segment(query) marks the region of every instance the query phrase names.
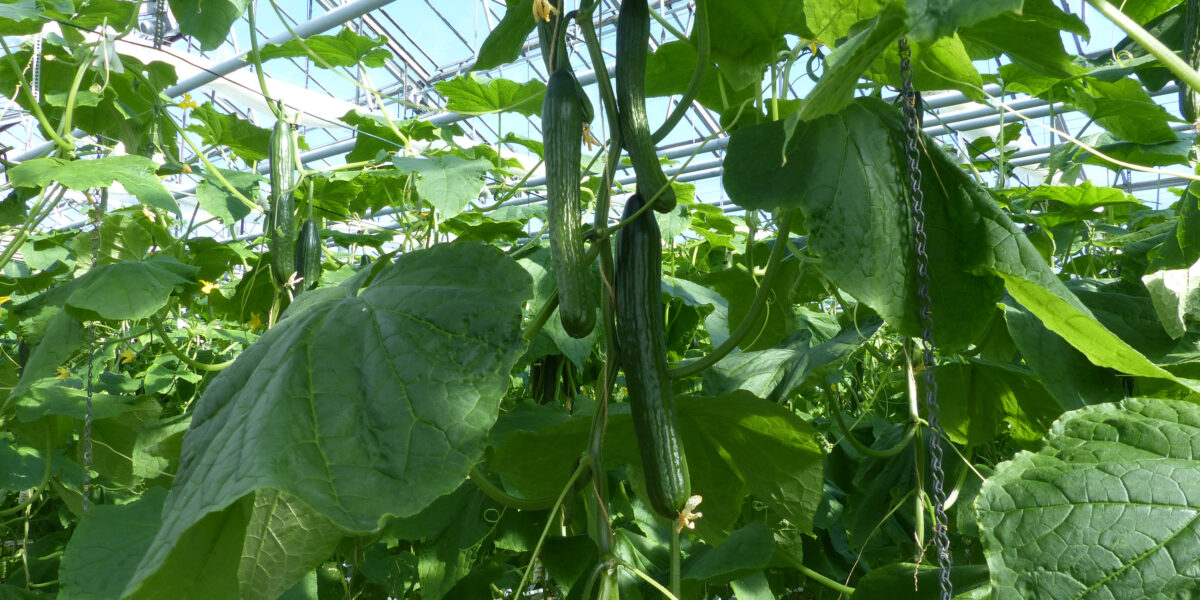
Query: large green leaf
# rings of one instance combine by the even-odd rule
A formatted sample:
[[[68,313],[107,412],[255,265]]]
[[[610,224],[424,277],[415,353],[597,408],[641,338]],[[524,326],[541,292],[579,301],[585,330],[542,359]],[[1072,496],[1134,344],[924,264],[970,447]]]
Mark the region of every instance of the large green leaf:
[[[995,598],[1002,600],[1026,598],[1140,598],[1156,600],[1190,597],[1200,585],[1200,452],[1195,441],[1200,430],[1200,407],[1192,403],[1132,398],[1119,403],[1087,407],[1063,416],[1054,426],[1045,448],[1036,453],[1022,452],[1000,466],[984,484],[976,505]]]
[[[294,584],[315,565],[327,557],[343,536],[342,532],[326,518],[296,498],[274,489],[255,490],[253,511],[247,526],[237,575],[241,599],[274,600]]]
[[[326,35],[317,35],[309,37],[302,42],[296,39],[289,40],[281,45],[269,44],[262,47],[260,54],[263,61],[279,58],[309,57],[310,50],[323,61],[313,61],[314,65],[324,68],[345,67],[353,67],[361,63],[366,66],[376,68],[383,67],[387,59],[393,58],[391,52],[381,47],[388,43],[387,37],[371,38],[357,34],[350,27],[344,27],[336,36]]]
[[[939,569],[934,566],[905,563],[892,563],[872,570],[856,583],[853,598],[857,600],[936,600],[940,598]],[[984,598],[972,592],[988,586],[988,569],[982,565],[965,565],[951,567],[950,576],[956,598]]]
[[[525,116],[540,115],[545,91],[545,83],[535,80],[521,84],[505,79],[483,79],[473,74],[435,83],[435,87],[446,100],[446,110],[466,115],[478,115],[502,112],[515,112]]]
[[[471,244],[452,244],[403,255],[379,271],[372,283],[360,291],[350,285],[292,312],[239,356],[237,362],[212,382],[199,402],[183,444],[181,465],[165,507],[163,525],[125,592],[128,598],[222,598],[236,578],[247,528],[255,522],[253,494],[280,490],[342,531],[358,534],[376,530],[385,517],[413,515],[458,486],[478,459],[508,383],[508,373],[521,352],[520,327],[522,308],[530,293],[530,281],[521,268],[492,248]],[[288,560],[306,562],[314,555],[289,546],[280,549]],[[203,565],[192,559],[203,554],[213,557]],[[312,526],[314,519],[305,519],[293,526]]]
[[[167,494],[165,488],[153,487],[145,491],[136,501],[122,505],[101,505],[93,507],[80,521],[66,548],[60,568],[60,599],[65,600],[110,600],[118,597],[153,539],[161,520],[161,510]]]
[[[1200,262],[1186,269],[1164,270],[1143,276],[1142,280],[1150,294],[1155,309],[1167,333],[1176,339],[1180,338],[1186,333],[1188,321],[1200,320]]]
[[[430,157],[417,158],[409,157],[395,157],[392,162],[398,170],[405,173],[419,173],[419,178],[416,183],[416,189],[421,198],[429,203],[440,211],[442,218],[451,218],[459,214],[470,201],[477,199],[484,186],[484,176],[491,167],[491,162],[486,159],[469,160],[453,155],[441,155]]]
[[[906,14],[902,3],[893,1],[884,6],[869,25],[840,46],[825,59],[824,72],[814,89],[806,96],[799,111],[788,120],[789,138],[797,120],[806,121],[838,112],[850,103],[861,75],[903,35],[907,27],[905,20]]]
[[[155,174],[156,165],[151,159],[138,155],[121,155],[98,158],[93,160],[66,160],[58,158],[39,158],[26,161],[8,170],[9,179],[16,187],[43,187],[55,181],[72,190],[83,191],[99,187],[110,187],[115,180],[119,182],[143,204],[171,212],[177,216],[181,216],[177,202]]]
[[[854,25],[862,21],[875,18],[883,6],[887,4],[887,0],[805,0],[804,5],[804,15],[807,27],[813,34],[813,38],[831,47],[839,46],[838,41],[849,33]]]
[[[206,51],[215,49],[223,43],[230,31],[232,25],[245,11],[251,0],[169,0],[171,11],[178,22],[182,33],[195,37],[200,43],[201,49]]]
[[[899,164],[902,130],[895,109],[874,100],[858,100],[841,112],[799,125],[785,147],[785,124],[778,122],[737,130],[730,142],[723,183],[732,201],[751,209],[800,208],[810,231],[808,251],[820,257],[820,270],[841,288],[871,308],[906,335],[918,334],[917,287],[913,242]],[[975,215],[976,209],[965,197],[954,196],[954,202],[945,201],[936,176],[926,173],[926,211],[935,337],[943,348],[964,348],[983,330],[1001,292],[998,280],[974,272],[975,257],[986,250],[979,245],[986,239],[986,224]]]
[[[952,35],[958,28],[970,26],[987,19],[1008,12],[1021,11],[1024,0],[992,0],[985,2],[974,0],[909,0],[907,4],[911,23],[909,36],[913,41],[924,43],[935,39]]]
[[[1174,119],[1148,93],[1141,83],[1131,78],[1125,78],[1112,82],[1103,81],[1092,78],[1084,78],[1083,83],[1072,96],[1073,102],[1087,113],[1098,124],[1122,139],[1139,144],[1156,144],[1176,141],[1177,137],[1168,122]]]
[[[769,566],[775,549],[774,535],[769,527],[761,521],[756,520],[733,532],[730,537],[715,548],[705,548],[693,554],[681,567],[681,579],[718,584],[724,583],[759,572]]]
[[[271,130],[260,127],[236,115],[220,112],[208,101],[190,112],[194,120],[185,130],[199,134],[206,143],[216,146],[223,146],[247,163],[267,159]]]
[[[532,8],[533,0],[506,0],[506,12],[500,23],[491,31],[480,47],[472,71],[484,71],[511,62],[517,59],[527,39],[536,26],[536,22],[532,17]]]
[[[785,45],[784,34],[792,34],[807,38],[812,38],[805,23],[804,3],[791,0],[741,0],[734,2],[713,2],[708,5],[712,56],[720,66],[721,71],[735,89],[741,89],[751,84],[760,85],[763,69],[777,59],[777,54]]]
[[[145,261],[137,262],[124,262],[98,267],[87,274],[67,299],[65,305],[67,311],[80,320],[136,320],[146,318],[165,306],[172,292],[196,283],[195,276],[199,268],[181,263],[169,255],[158,254]]]
[[[727,538],[739,514],[738,507],[747,490],[785,516],[801,531],[807,531],[822,494],[822,458],[813,429],[791,411],[742,391],[714,398],[679,399],[678,406],[682,437],[692,478],[692,490],[705,498],[699,509],[705,516],[697,522],[697,534],[714,544]],[[550,425],[535,431],[515,431],[504,437],[490,466],[528,497],[544,497],[559,493],[587,443],[590,418],[577,418],[565,423]],[[605,441],[605,463],[611,469],[630,464],[638,474],[641,470],[632,423],[623,403],[611,407]]]
[[[1115,371],[1094,365],[1081,353],[1060,336],[1046,328],[1044,324],[1028,310],[1015,306],[1006,306],[1004,310],[1005,320],[1008,331],[1024,359],[1025,364],[1035,373],[1063,410],[1074,410],[1088,405],[1119,400],[1125,393]]]
[[[959,28],[958,34],[973,52],[973,59],[996,58],[1003,52],[1014,62],[1034,72],[1051,77],[1064,78],[1079,74],[1084,68],[1075,65],[1064,49],[1060,35],[1062,29],[1087,35],[1087,29],[1079,19],[1061,12],[1050,0],[1024,0],[1021,13],[1006,13],[978,22],[971,26]]]

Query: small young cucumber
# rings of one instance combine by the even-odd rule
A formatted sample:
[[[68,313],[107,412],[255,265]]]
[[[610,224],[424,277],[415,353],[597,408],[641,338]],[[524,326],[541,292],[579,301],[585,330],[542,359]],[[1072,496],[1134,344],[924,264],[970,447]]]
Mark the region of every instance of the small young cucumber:
[[[322,242],[320,238],[317,223],[312,219],[308,219],[302,224],[295,248],[294,271],[302,279],[297,291],[315,289],[319,281],[322,270],[321,266],[322,254]]]
[[[646,481],[646,488],[653,509],[662,516],[674,521],[691,494],[689,473],[681,437],[675,403],[667,372],[661,280],[662,256],[660,231],[653,214],[646,212],[617,232],[614,282],[616,299],[617,333],[621,362],[624,369],[629,401]],[[644,206],[642,198],[636,193],[626,203],[623,220],[628,219]]]
[[[1183,33],[1182,59],[1193,69],[1200,68],[1200,0],[1187,0]],[[1200,103],[1200,91],[1194,90],[1184,81],[1178,79],[1180,112],[1184,119],[1195,124],[1197,117],[1197,108]]]
[[[552,74],[548,83],[543,106],[543,135],[545,159],[550,246],[559,297],[559,316],[564,329],[571,337],[582,338],[591,333],[595,324],[594,300],[589,288],[589,273],[581,230],[580,187],[582,133],[582,118],[574,77],[569,70],[559,69]]]
[[[671,187],[658,159],[648,121],[645,104],[646,63],[648,54],[650,19],[647,0],[623,0],[617,20],[616,57],[615,75],[617,104],[622,144],[628,153],[635,171],[638,192],[648,200],[654,195],[654,210],[664,213],[671,212],[677,204],[676,194]]]
[[[271,134],[269,151],[270,181],[271,189],[269,203],[269,210],[266,221],[268,247],[272,256],[272,271],[277,283],[281,285],[288,281],[294,270],[295,217],[294,212],[295,164],[293,132],[292,124],[283,119],[278,119]]]

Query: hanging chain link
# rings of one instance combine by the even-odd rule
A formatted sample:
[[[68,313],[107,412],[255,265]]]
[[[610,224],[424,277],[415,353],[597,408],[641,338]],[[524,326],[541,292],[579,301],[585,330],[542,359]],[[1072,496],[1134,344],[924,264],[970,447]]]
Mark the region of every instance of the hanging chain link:
[[[934,343],[932,337],[931,299],[929,293],[929,263],[925,225],[924,201],[919,164],[919,117],[912,80],[911,51],[907,39],[900,38],[899,50],[902,84],[902,106],[906,128],[906,149],[909,178],[912,222],[916,260],[925,386],[925,400],[929,424],[928,447],[935,518],[934,541],[939,567],[939,578],[942,600],[950,600],[953,596],[950,569],[951,563],[945,502],[943,456],[941,441],[943,431],[940,424],[935,373]]]
[[[164,42],[167,24],[167,17],[166,0],[155,0],[154,31],[153,43],[155,49],[161,49]]]
[[[32,89],[30,91],[35,103],[40,102],[41,65],[42,61],[43,38],[40,32],[34,35],[32,52],[31,79],[30,85]]]

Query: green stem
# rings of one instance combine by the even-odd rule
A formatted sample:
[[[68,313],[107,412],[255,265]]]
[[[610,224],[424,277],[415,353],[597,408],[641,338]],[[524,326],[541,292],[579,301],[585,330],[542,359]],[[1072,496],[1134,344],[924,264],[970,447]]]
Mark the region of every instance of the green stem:
[[[579,462],[578,466],[568,480],[551,508],[548,518],[522,577],[512,597],[521,598],[524,587],[529,578],[536,563],[550,528],[554,521],[554,517],[564,501],[567,495],[573,487],[575,482],[582,473],[588,466],[589,462],[586,458]]]
[[[849,596],[854,595],[855,589],[834,580],[808,567],[798,560],[786,553],[777,553],[776,556],[782,557],[784,561],[788,563],[808,578],[813,581],[833,591]]]
[[[249,4],[247,12],[251,45],[251,55],[254,68],[264,100],[272,114],[278,119],[283,119],[284,115],[281,104],[277,106],[271,99],[263,70],[257,34],[256,20],[257,2],[253,2]]]
[[[14,58],[10,49],[4,39],[0,36],[0,45],[3,49],[10,66],[17,78],[22,92],[30,106],[31,111],[45,132],[62,151],[69,153],[74,151],[74,144],[67,141],[56,132],[49,122],[39,103],[34,99],[31,85],[25,77],[23,71]]]
[[[47,200],[44,188],[38,201],[30,210],[28,218],[13,236],[8,245],[0,256],[0,271],[8,264],[25,242],[33,229],[49,216],[62,200],[66,191],[65,187],[59,186],[54,193],[53,198]]]
[[[666,120],[651,137],[656,144],[662,141],[688,112],[703,82],[705,71],[709,65],[710,53],[709,27],[706,8],[707,0],[696,0],[695,9],[695,26],[694,30],[697,39],[698,49],[697,63],[688,86],[676,105]]]
[[[161,318],[156,315],[151,315],[150,319],[155,331],[156,331],[169,351],[191,368],[203,371],[220,371],[232,365],[236,359],[232,359],[222,363],[214,364],[202,363],[189,356],[180,349],[169,337],[163,325]]]
[[[77,99],[78,92],[82,84],[82,79],[87,72],[91,56],[90,52],[81,57],[81,63],[78,68],[69,90],[64,114],[60,123],[60,130],[59,135],[63,137],[69,136],[72,129],[73,114]]]
[[[1096,8],[1158,60],[1182,81],[1195,90],[1200,91],[1200,73],[1193,69],[1169,48],[1114,6],[1105,0],[1085,0]]]
[[[859,453],[875,458],[890,458],[895,456],[905,449],[915,434],[917,427],[915,423],[909,423],[906,427],[903,437],[894,446],[881,450],[875,449],[865,445],[854,436],[837,407],[830,407],[830,411],[843,434],[843,439],[847,440]]]
[[[633,565],[621,559],[616,559],[619,565],[625,568],[636,576],[649,584],[665,596],[670,600],[679,600],[679,597],[673,593],[661,584],[642,571],[638,569]]]
[[[681,588],[680,581],[681,576],[680,553],[680,528],[677,526],[671,526],[670,549],[670,575],[671,591],[674,596],[679,597]]]
[[[491,482],[483,472],[477,466],[472,468],[469,474],[470,480],[487,496],[493,500],[507,507],[519,510],[529,510],[534,511],[545,510],[553,506],[555,501],[553,497],[532,500],[514,497],[510,495]]]
[[[719,361],[735,349],[751,330],[754,323],[763,309],[770,294],[774,278],[787,246],[786,241],[789,235],[794,212],[788,211],[781,220],[772,252],[759,288],[745,317],[727,340],[704,357],[668,370],[669,378],[676,379],[695,375]]]

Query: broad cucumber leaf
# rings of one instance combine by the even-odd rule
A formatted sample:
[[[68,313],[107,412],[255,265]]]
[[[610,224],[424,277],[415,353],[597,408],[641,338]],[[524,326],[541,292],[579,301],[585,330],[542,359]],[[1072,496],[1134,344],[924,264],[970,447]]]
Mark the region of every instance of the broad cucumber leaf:
[[[480,47],[472,71],[485,71],[513,61],[517,59],[526,40],[536,26],[536,21],[531,18],[533,0],[506,0],[507,9],[501,21],[489,34]]]
[[[421,199],[427,201],[441,212],[442,218],[451,218],[458,215],[470,201],[477,199],[484,186],[484,176],[493,164],[487,159],[470,160],[454,155],[440,155],[429,157],[393,157],[393,163],[397,170],[406,174],[419,172],[416,189]]]
[[[807,121],[838,112],[850,104],[860,76],[905,33],[907,26],[905,19],[906,13],[902,2],[892,1],[880,10],[871,24],[841,45],[825,59],[824,72],[814,89],[806,96],[799,110],[788,119],[788,139],[797,121]]]
[[[685,562],[681,565],[681,579],[718,584],[724,583],[760,572],[769,566],[775,550],[774,536],[770,528],[762,521],[754,520],[744,527],[733,532],[730,537],[715,548],[705,548],[696,552]]]
[[[472,74],[436,83],[435,87],[442,96],[446,98],[446,110],[465,115],[477,115],[506,112],[515,112],[525,116],[540,115],[546,86],[540,81],[534,80],[521,84],[505,79],[485,79]]]
[[[195,275],[200,269],[182,263],[168,255],[158,254],[144,261],[118,263],[97,267],[80,279],[80,283],[66,300],[65,307],[68,312],[80,320],[102,319],[115,321],[144,319],[164,307],[173,292],[196,283]]]
[[[508,383],[508,373],[523,349],[519,336],[523,305],[532,285],[522,269],[493,248],[471,244],[450,244],[403,255],[378,271],[373,282],[359,292],[349,285],[342,292],[288,314],[215,379],[198,402],[182,448],[180,466],[164,508],[164,521],[123,595],[129,598],[232,598],[260,564],[283,565],[296,576],[273,587],[294,584],[302,570],[316,567],[319,548],[287,543],[273,548],[246,572],[243,543],[265,517],[261,500],[273,489],[285,495],[288,512],[265,526],[270,535],[286,540],[305,528],[327,541],[327,522],[343,534],[374,532],[388,516],[411,516],[459,486],[480,456]]]
[[[1187,332],[1187,321],[1200,319],[1200,262],[1185,269],[1162,270],[1142,277],[1143,282],[1149,292],[1156,311],[1166,331],[1172,338],[1179,339]]]
[[[214,50],[221,45],[229,34],[232,25],[245,11],[251,0],[169,0],[171,12],[178,22],[182,33],[195,37],[204,51]]]
[[[936,600],[940,598],[939,571],[937,567],[907,563],[895,563],[874,569],[856,583],[853,598],[857,600]],[[988,569],[982,565],[964,565],[951,567],[950,576],[956,598],[982,598],[986,596],[977,595],[981,588],[986,590],[988,582]]]
[[[343,536],[342,532],[328,519],[294,497],[274,489],[261,489],[254,492],[254,504],[245,535],[237,575],[241,599],[275,600],[328,556]]]
[[[860,0],[849,2],[842,0],[805,0],[804,5],[804,15],[807,27],[813,32],[813,38],[831,47],[839,46],[838,40],[846,36],[857,23],[875,17],[883,6],[887,4],[886,0]]]
[[[388,43],[387,37],[372,38],[355,33],[350,27],[344,27],[336,36],[328,35],[317,35],[309,37],[302,42],[294,38],[282,44],[269,44],[262,47],[260,54],[263,61],[278,58],[308,58],[310,50],[324,62],[313,60],[312,64],[321,68],[352,67],[361,63],[365,66],[375,68],[383,67],[388,59],[392,58],[392,53],[382,47]]]
[[[268,159],[271,129],[259,127],[247,120],[236,115],[221,112],[215,108],[211,102],[206,102],[190,112],[194,120],[185,130],[199,134],[206,143],[217,146],[226,146],[234,154],[248,163]],[[221,170],[226,175],[234,171]]]
[[[712,544],[726,540],[740,514],[740,504],[747,491],[788,518],[799,531],[808,531],[822,494],[823,456],[815,441],[815,430],[789,410],[741,391],[714,398],[678,398],[680,426],[694,491],[705,499],[698,509],[706,515],[696,522],[696,534]],[[590,419],[576,418],[564,423],[544,427],[536,431],[515,431],[505,436],[489,466],[518,488],[527,499],[556,495],[572,472],[573,464],[587,445]],[[605,443],[605,464],[610,469],[630,465],[637,474],[642,470],[630,416],[624,404],[615,404],[610,410]],[[635,489],[643,484],[635,480]]]
[[[1139,598],[1159,600],[1189,597],[1200,585],[1200,451],[1196,441],[1200,427],[1200,406],[1186,402],[1135,398],[1116,403],[1087,407],[1067,414],[1055,423],[1042,451],[1018,453],[1011,461],[1000,464],[984,485],[976,504],[995,599],[1002,600],[1029,598]]]
[[[1073,102],[1101,126],[1118,137],[1131,142],[1143,144],[1170,143],[1178,139],[1168,122],[1174,119],[1148,93],[1141,83],[1131,78],[1126,78],[1111,82],[1090,78],[1083,78],[1082,84],[1072,96]]]
[[[712,56],[720,67],[720,71],[736,91],[751,85],[759,85],[766,65],[775,61],[778,52],[786,48],[784,36],[790,33],[810,40],[813,36],[805,24],[805,3],[790,0],[740,0],[736,2],[714,2],[708,4]]]
[[[911,59],[913,67],[913,86],[916,91],[928,91],[954,89],[961,91],[971,99],[984,100],[979,91],[983,84],[982,77],[973,64],[965,46],[956,34],[933,41],[921,43],[913,42],[911,46]],[[892,44],[866,72],[876,81],[897,87],[901,87],[899,51],[896,44]]]
[[[1038,377],[1063,410],[1074,410],[1088,405],[1119,400],[1125,393],[1116,371],[1097,366],[1060,336],[1050,330],[1032,313],[1007,300],[1004,312],[1007,329],[1027,365]]]
[[[66,160],[58,158],[37,158],[20,163],[8,171],[11,182],[18,187],[43,187],[53,182],[58,182],[68,188],[78,191],[85,191],[93,188],[113,186],[114,180],[120,183],[144,205],[168,211],[182,219],[181,212],[175,199],[158,178],[155,171],[157,165],[149,158],[138,155],[117,155],[88,160]]]
[[[1084,69],[1074,64],[1064,48],[1059,30],[1073,31],[1087,37],[1087,27],[1076,17],[1064,13],[1049,0],[1023,0],[1021,13],[1004,13],[958,30],[958,34],[967,46],[975,60],[998,57],[1003,52],[1015,63],[1035,73],[1056,78],[1066,78],[1082,73]]]
[[[993,0],[986,2],[975,0],[908,0],[909,19],[912,24],[909,36],[913,41],[921,43],[952,35],[958,28],[970,26],[987,19],[1002,14],[1021,10],[1024,4],[1023,0]]]
[[[161,521],[162,507],[167,494],[163,487],[150,487],[137,500],[123,505],[96,505],[83,516],[66,547],[60,567],[60,586],[59,598],[63,600],[108,600],[119,597],[122,590],[136,568],[141,557],[150,545]]]
[[[732,201],[750,209],[799,208],[810,232],[807,250],[821,259],[818,266],[824,275],[906,335],[917,336],[920,330],[915,255],[901,168],[903,130],[897,110],[877,100],[859,99],[840,112],[797,125],[794,135],[787,140],[784,123],[778,122],[740,129],[732,135],[723,181]],[[975,270],[977,256],[988,251],[981,243],[988,238],[987,223],[981,220],[970,198],[954,195],[952,201],[945,200],[936,173],[925,172],[926,213],[935,339],[944,348],[965,348],[983,331],[1001,295],[1001,281]],[[996,215],[1011,224],[996,208]]]

